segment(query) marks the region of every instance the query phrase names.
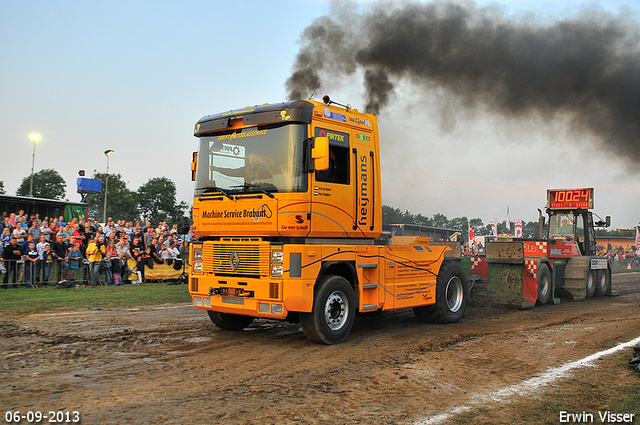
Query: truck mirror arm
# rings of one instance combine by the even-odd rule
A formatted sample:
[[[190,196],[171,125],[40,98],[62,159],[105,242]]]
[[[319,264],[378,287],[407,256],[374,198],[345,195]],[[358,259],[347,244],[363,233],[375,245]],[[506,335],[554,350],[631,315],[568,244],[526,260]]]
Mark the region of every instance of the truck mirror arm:
[[[594,213],[600,220],[594,223],[594,226],[597,227],[610,227],[611,222],[611,218],[610,216],[606,216],[604,221],[601,217]]]

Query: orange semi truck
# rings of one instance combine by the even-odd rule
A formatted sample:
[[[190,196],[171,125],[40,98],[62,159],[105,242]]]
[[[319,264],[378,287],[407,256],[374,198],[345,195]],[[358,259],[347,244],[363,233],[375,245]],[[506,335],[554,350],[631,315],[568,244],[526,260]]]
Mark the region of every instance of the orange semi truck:
[[[206,310],[212,322],[224,330],[240,330],[250,325],[256,317],[299,321],[306,336],[312,341],[333,344],[343,341],[350,332],[356,313],[412,308],[418,320],[456,323],[463,317],[469,298],[468,283],[458,262],[444,258],[447,246],[433,246],[427,237],[393,237],[383,235],[379,143],[376,117],[332,101],[325,95],[322,103],[310,100],[258,105],[203,117],[196,124],[194,134],[199,140],[199,150],[193,154],[192,178],[195,182],[192,229],[198,239],[190,248],[189,289],[194,307]]]

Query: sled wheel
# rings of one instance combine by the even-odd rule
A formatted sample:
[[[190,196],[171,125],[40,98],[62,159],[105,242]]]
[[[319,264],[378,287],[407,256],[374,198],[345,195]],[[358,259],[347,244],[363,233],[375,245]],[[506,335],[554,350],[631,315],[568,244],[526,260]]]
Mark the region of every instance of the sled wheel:
[[[551,283],[551,275],[548,266],[545,264],[540,264],[538,271],[538,298],[535,305],[544,305],[548,302],[550,297],[552,284]]]

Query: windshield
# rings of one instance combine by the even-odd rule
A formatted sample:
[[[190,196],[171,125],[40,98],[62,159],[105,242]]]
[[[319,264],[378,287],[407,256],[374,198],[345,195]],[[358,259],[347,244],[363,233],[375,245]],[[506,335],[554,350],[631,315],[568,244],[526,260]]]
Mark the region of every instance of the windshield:
[[[551,238],[568,237],[573,237],[575,232],[575,218],[573,214],[558,214],[550,216],[549,229],[549,235]]]
[[[278,192],[305,191],[307,187],[307,175],[304,171],[304,141],[306,137],[306,126],[302,124],[291,124],[269,127],[251,127],[224,134],[201,138],[196,175],[196,196],[218,192],[228,193],[233,192]]]

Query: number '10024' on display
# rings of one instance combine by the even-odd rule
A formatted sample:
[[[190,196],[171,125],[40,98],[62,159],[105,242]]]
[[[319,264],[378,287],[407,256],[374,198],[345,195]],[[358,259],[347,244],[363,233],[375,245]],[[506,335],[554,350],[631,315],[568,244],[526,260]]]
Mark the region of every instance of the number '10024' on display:
[[[550,209],[593,209],[593,198],[594,188],[584,188],[582,189],[549,189],[547,192],[547,207]]]

